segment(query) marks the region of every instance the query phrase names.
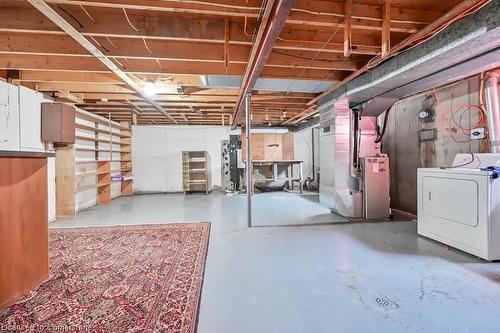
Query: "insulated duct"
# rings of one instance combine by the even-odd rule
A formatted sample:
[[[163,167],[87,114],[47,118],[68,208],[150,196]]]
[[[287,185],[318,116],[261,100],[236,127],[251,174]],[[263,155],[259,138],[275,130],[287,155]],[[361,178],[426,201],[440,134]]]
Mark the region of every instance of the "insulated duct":
[[[498,82],[498,78],[500,75],[500,71],[498,70],[493,72],[489,73],[485,87],[486,97],[486,106],[488,129],[488,133],[490,144],[490,153],[500,153],[500,106],[499,99]]]

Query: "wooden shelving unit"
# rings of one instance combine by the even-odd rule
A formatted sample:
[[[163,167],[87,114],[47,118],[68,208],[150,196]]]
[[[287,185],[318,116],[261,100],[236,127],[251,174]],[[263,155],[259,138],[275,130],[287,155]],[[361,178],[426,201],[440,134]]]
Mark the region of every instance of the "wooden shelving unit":
[[[120,195],[131,195],[133,183],[131,159],[131,132],[129,123],[123,122],[119,124],[104,118],[76,110],[74,117],[86,121],[86,125],[75,121],[76,144],[67,145],[56,147],[56,159],[57,195],[56,214],[58,218],[71,217],[76,214],[76,197],[77,193],[93,190],[97,192],[97,205],[110,204],[112,197],[112,184],[120,182]],[[86,157],[77,157],[81,153]],[[91,121],[93,126],[89,125]]]
[[[204,151],[182,151],[183,175],[183,187],[184,193],[199,192],[204,192],[208,194],[211,190],[210,167],[210,158],[208,152]]]
[[[133,183],[132,170],[132,160],[131,139],[130,124],[126,122],[121,122],[121,132],[122,136],[121,143],[121,174],[122,178],[121,183],[121,195],[132,195],[132,187]]]

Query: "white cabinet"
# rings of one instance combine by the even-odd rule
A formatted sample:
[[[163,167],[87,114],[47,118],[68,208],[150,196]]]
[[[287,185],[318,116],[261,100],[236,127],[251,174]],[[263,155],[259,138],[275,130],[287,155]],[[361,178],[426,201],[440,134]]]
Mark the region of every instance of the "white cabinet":
[[[45,151],[44,147],[41,141],[41,104],[43,99],[43,95],[25,87],[19,87],[19,97],[20,131],[21,135],[20,142],[20,149],[26,151]]]
[[[18,89],[17,87],[6,83],[0,80],[0,150],[19,150],[20,146],[19,123],[19,102]]]

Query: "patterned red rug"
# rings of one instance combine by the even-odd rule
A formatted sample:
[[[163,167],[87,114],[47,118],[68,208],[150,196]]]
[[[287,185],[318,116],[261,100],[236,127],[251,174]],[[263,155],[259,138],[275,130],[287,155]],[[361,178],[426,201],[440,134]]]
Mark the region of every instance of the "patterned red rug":
[[[45,283],[15,304],[0,312],[0,326],[4,331],[61,332],[141,332],[190,333],[195,332],[209,237],[210,223],[193,223],[189,224],[174,224],[55,229],[50,230],[50,250],[51,276]]]

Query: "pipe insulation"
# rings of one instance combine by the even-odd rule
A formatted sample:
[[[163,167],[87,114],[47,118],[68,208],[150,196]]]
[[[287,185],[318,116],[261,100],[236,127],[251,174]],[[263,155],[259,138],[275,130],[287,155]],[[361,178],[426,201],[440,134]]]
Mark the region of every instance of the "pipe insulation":
[[[490,153],[500,153],[500,107],[499,98],[498,83],[498,79],[500,75],[500,70],[489,73],[489,75],[485,86],[486,98],[486,108],[488,129],[488,133],[490,144]]]

